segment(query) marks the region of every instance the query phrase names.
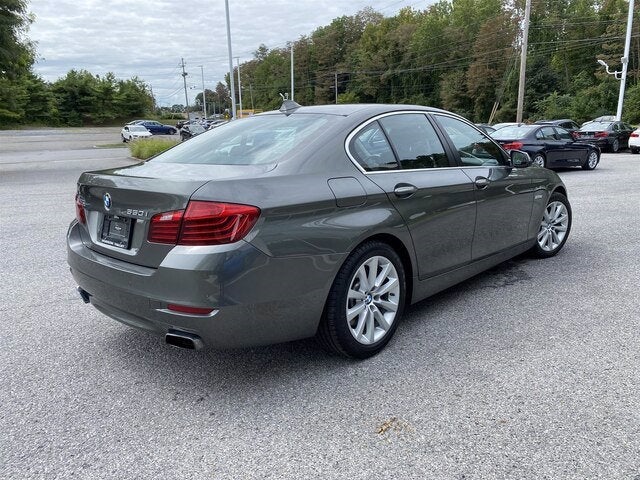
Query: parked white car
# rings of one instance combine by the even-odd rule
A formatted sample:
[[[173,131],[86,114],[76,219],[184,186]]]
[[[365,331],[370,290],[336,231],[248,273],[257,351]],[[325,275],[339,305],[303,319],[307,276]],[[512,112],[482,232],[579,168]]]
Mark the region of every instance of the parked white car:
[[[639,128],[635,130],[631,133],[631,134],[628,141],[629,148],[632,154],[635,154],[640,153],[640,128]]]
[[[121,133],[122,141],[125,142],[131,141],[140,138],[145,138],[153,136],[144,126],[132,124],[133,125],[126,125],[122,128]]]

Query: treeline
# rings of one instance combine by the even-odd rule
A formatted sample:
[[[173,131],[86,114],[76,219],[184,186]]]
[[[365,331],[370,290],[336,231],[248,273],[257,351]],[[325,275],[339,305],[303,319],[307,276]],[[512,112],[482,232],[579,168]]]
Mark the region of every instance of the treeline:
[[[152,110],[153,100],[145,84],[139,79],[120,80],[110,73],[102,77],[90,73],[84,70],[79,71],[71,70],[66,76],[52,83],[46,82],[29,72],[14,79],[0,78],[0,125],[30,124],[72,126],[109,124],[115,121],[141,116]]]
[[[302,104],[355,103],[408,103],[434,106],[451,110],[478,122],[515,120],[524,0],[441,0],[424,10],[404,9],[391,18],[368,8],[352,16],[342,16],[294,42],[295,101]],[[529,33],[524,119],[568,117],[580,122],[596,116],[615,113],[620,83],[595,61],[602,58],[614,69],[621,70],[620,59],[623,53],[628,4],[626,0],[533,0]],[[26,12],[26,0],[0,0],[0,126],[20,124],[75,125],[109,123],[116,120],[148,115],[153,107],[153,98],[141,79],[118,80],[111,74],[101,77],[86,71],[71,71],[64,77],[50,84],[32,73],[36,48],[25,38],[32,19]],[[290,47],[270,49],[262,45],[257,48],[253,59],[241,65],[243,108],[267,110],[277,108],[281,102],[280,95],[290,91]],[[638,25],[634,25],[623,118],[632,123],[640,123],[640,39]],[[216,106],[218,112],[227,107],[229,75],[225,82],[206,92],[209,114]],[[198,94],[194,108],[201,108],[202,94]],[[166,112],[181,110],[175,105]]]
[[[302,104],[382,102],[430,105],[454,111],[477,122],[515,120],[521,40],[520,20],[523,16],[524,1],[478,0],[441,0],[424,10],[403,9],[395,16],[386,18],[371,9],[366,9],[353,16],[343,16],[293,43],[295,100]],[[533,0],[529,33],[524,119],[568,117],[580,121],[606,114],[615,114],[620,83],[596,62],[602,58],[614,69],[621,70],[620,59],[623,53],[628,4],[625,0]],[[275,109],[281,103],[279,94],[290,91],[290,47],[268,50],[263,44],[256,51],[253,59],[241,65],[243,107]],[[640,89],[638,82],[640,48],[638,26],[634,26],[623,117],[630,122],[640,122]]]

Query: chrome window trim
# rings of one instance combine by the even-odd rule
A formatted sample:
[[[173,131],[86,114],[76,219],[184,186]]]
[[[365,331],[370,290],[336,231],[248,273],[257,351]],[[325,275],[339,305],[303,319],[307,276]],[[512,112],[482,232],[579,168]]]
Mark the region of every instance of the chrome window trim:
[[[363,174],[367,175],[371,174],[388,173],[409,172],[438,170],[455,168],[457,167],[441,167],[417,169],[404,169],[400,168],[391,170],[384,170],[368,171],[363,168],[351,153],[349,146],[354,137],[362,130],[372,123],[382,118],[395,115],[406,114],[421,114],[426,117],[431,112],[422,110],[400,110],[398,111],[382,113],[368,119],[353,130],[346,138],[344,147],[347,155],[351,161]]]
[[[467,120],[449,112],[418,110],[400,110],[398,111],[382,113],[370,118],[358,126],[346,137],[344,146],[346,154],[350,160],[360,172],[366,175],[375,174],[386,174],[404,172],[417,172],[441,170],[456,169],[486,168],[488,167],[492,168],[501,167],[506,168],[510,166],[506,165],[492,165],[483,167],[476,165],[472,166],[468,165],[457,165],[445,167],[441,167],[414,169],[403,169],[366,171],[359,163],[352,154],[349,148],[350,143],[357,134],[371,123],[388,116],[403,114],[421,114],[428,118],[429,114],[449,117],[453,119],[461,121],[472,127],[481,133],[501,150],[503,149],[495,140],[488,135],[483,133],[479,128]]]

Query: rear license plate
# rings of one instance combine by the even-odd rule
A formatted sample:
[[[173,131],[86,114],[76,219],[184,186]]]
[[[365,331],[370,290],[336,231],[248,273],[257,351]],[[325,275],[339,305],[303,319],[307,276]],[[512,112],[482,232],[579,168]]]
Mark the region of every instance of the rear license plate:
[[[101,233],[101,241],[104,243],[124,249],[129,249],[132,230],[132,219],[128,217],[124,217],[113,215],[105,215],[103,222]]]

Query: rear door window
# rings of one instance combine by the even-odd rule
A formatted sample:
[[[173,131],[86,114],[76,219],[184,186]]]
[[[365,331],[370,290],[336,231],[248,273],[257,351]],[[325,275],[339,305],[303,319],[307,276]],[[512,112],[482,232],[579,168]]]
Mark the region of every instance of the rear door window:
[[[408,113],[406,114],[391,115],[380,119],[380,123],[383,127],[396,153],[402,169],[442,168],[451,166],[443,146],[434,129],[424,114],[418,113]]]

